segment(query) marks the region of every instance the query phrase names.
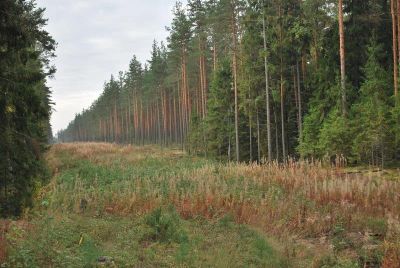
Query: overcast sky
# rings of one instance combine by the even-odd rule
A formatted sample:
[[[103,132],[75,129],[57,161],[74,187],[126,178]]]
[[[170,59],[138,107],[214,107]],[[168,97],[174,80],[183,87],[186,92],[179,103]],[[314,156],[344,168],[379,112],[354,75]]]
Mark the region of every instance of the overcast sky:
[[[48,82],[53,91],[53,99],[56,104],[54,113],[51,120],[54,133],[63,128],[74,118],[75,114],[90,106],[93,101],[100,95],[104,83],[112,74],[117,75],[119,71],[127,71],[129,62],[134,54],[144,63],[149,58],[152,40],[165,41],[167,34],[165,27],[169,25],[172,19],[172,11],[176,0],[75,0],[71,1],[59,0],[37,0],[38,6],[47,8],[45,15],[49,19],[47,29],[58,43],[57,56],[54,62],[57,72],[54,79]]]

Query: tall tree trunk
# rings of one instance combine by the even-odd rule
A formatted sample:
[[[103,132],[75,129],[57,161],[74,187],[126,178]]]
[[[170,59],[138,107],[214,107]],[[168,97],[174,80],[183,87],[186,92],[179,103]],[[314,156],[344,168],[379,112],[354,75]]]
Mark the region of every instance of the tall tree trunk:
[[[252,122],[251,113],[249,116],[249,142],[250,158],[250,162],[253,162],[253,149],[252,134],[253,136],[252,129]]]
[[[302,105],[301,90],[300,71],[299,62],[297,58],[296,63],[297,82],[297,88],[298,106],[298,124],[299,138],[301,141],[303,132],[302,127]]]
[[[213,69],[214,73],[216,71],[217,59],[217,54],[216,49],[217,51],[217,46],[215,40],[213,42]]]
[[[173,103],[174,119],[174,142],[177,143],[178,143],[178,132],[177,115],[176,103],[176,99],[177,98],[173,97]]]
[[[275,131],[275,139],[276,155],[276,159],[279,160],[280,156],[279,141],[278,124],[278,120],[276,111],[276,107],[274,107],[273,112],[274,110],[274,115]]]
[[[237,40],[236,9],[236,5],[235,0],[231,0],[231,9],[232,15],[231,13],[232,19],[231,17],[232,29],[233,49],[232,54],[233,80],[234,78],[233,85],[234,89],[235,109],[235,134],[236,156],[236,161],[239,162],[240,160],[240,154],[239,147],[240,149],[239,140],[239,120],[238,97],[238,87],[237,82],[238,84],[237,78],[238,74],[237,73]]]
[[[156,101],[154,107],[154,115],[155,119],[156,136],[156,140],[155,138],[157,144],[162,145],[162,138],[161,123],[160,110],[159,103],[160,102]]]
[[[249,143],[250,159],[250,163],[253,162],[253,142],[252,121],[252,108],[250,102],[248,107],[249,111]],[[252,97],[250,93],[249,94],[249,99],[251,100]],[[250,85],[249,87],[249,93],[250,91]]]
[[[341,82],[341,96],[342,112],[343,116],[347,116],[347,105],[346,86],[346,82],[345,61],[345,37],[344,32],[343,11],[343,0],[337,0],[339,1],[338,8],[339,31],[340,47],[340,60]]]
[[[400,31],[400,0],[397,0],[396,7],[397,11],[395,16],[397,20],[397,43],[398,53],[397,51],[398,57],[398,62],[400,62]]]
[[[199,35],[199,54],[200,52],[199,61],[199,69],[200,87],[200,106],[200,110],[201,118],[205,119],[205,92],[204,79],[203,74],[204,76],[203,69],[203,52],[202,39]]]
[[[264,8],[263,23],[263,35],[264,51],[264,55],[265,83],[266,102],[267,124],[267,143],[268,157],[268,161],[271,162],[272,160],[272,151],[271,132],[271,128],[270,107],[270,103],[269,82],[268,63],[267,52],[266,31],[266,29],[265,6]]]
[[[281,119],[281,135],[282,149],[282,153],[283,161],[286,161],[286,143],[285,122],[285,104],[284,100],[285,92],[283,72],[283,41],[283,29],[282,22],[280,22],[279,28],[280,34],[279,32],[280,52],[280,97]],[[280,5],[279,10],[279,17],[283,16],[282,15],[282,8]]]
[[[131,104],[131,98],[129,95],[128,104],[128,136],[129,144],[132,144],[132,112],[131,107],[132,109]]]
[[[205,48],[203,43],[203,54],[202,58],[203,64],[202,62],[203,74],[203,93],[204,97],[203,101],[204,117],[204,119],[207,114],[207,105],[208,91],[208,87],[207,68],[207,61],[205,53]]]
[[[280,104],[281,112],[281,131],[282,151],[283,161],[286,161],[286,141],[285,122],[285,102],[284,98],[285,92],[283,77],[283,71],[281,66],[281,71],[280,90],[280,98],[281,106]]]
[[[398,45],[397,26],[395,8],[395,0],[391,0],[391,6],[392,26],[392,31],[393,51],[393,68],[394,92],[395,96],[397,96],[398,92]]]
[[[257,148],[258,158],[258,162],[262,161],[261,160],[261,144],[260,129],[260,125],[259,114],[258,107],[256,112],[257,114]]]
[[[183,98],[178,97],[178,113],[179,115],[178,120],[180,124],[179,135],[180,133],[180,143],[183,147],[184,126],[185,124],[184,109]],[[183,92],[183,88],[179,86],[180,84],[178,80],[178,96],[180,95],[184,96]]]

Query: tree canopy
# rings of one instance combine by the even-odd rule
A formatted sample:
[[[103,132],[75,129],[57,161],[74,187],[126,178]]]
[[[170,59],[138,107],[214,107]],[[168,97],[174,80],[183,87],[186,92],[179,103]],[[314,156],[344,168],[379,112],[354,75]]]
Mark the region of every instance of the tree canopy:
[[[250,0],[192,0],[186,5],[177,2],[166,45],[155,42],[152,48],[151,58],[144,66],[133,57],[129,70],[105,83],[104,92],[91,108],[77,115],[68,128],[58,134],[60,141],[101,141],[140,144],[180,145],[190,152],[227,160],[252,161],[274,160],[285,161],[289,158],[315,158],[332,160],[342,158],[351,163],[382,165],[399,160],[399,111],[396,92],[398,72],[397,67],[400,9],[395,1],[357,0],[276,0],[272,1]]]

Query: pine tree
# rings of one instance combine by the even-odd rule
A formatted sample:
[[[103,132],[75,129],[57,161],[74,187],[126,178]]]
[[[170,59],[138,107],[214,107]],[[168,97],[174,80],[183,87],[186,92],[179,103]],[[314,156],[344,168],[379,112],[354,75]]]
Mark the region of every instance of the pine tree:
[[[332,158],[342,154],[346,159],[359,162],[375,162],[379,148],[384,148],[385,160],[394,160],[399,157],[386,146],[373,145],[374,161],[367,157],[369,153],[364,142],[356,142],[351,132],[357,130],[359,141],[368,135],[371,139],[378,135],[371,132],[367,123],[354,129],[355,111],[364,109],[371,100],[365,92],[375,78],[393,88],[397,85],[396,79],[399,50],[399,1],[349,0],[276,0],[272,1],[254,0],[247,1],[231,0],[190,0],[187,7],[177,4],[169,31],[168,47],[155,42],[152,48],[151,59],[142,67],[136,58],[132,60],[130,68],[117,79],[112,79],[106,83],[102,95],[90,108],[77,115],[76,119],[59,135],[66,141],[101,140],[111,142],[143,144],[147,143],[165,145],[178,144],[192,153],[215,156],[231,160],[251,161],[263,159],[285,161],[288,156],[308,158]],[[380,107],[384,107],[380,113],[390,127],[386,130],[396,142],[392,147],[399,153],[399,110],[394,97],[396,90],[383,96],[379,92]],[[394,79],[367,76],[370,63],[369,41],[374,32],[378,46],[382,51],[377,58],[378,64],[394,71]],[[360,120],[370,117],[370,123],[379,120],[367,112]],[[372,140],[365,138],[366,143],[373,144]],[[391,22],[391,3],[394,17]]]
[[[47,32],[42,29],[47,20],[43,18],[44,9],[36,8],[35,2],[5,0],[0,2],[1,21],[0,26],[0,150],[0,216],[20,215],[24,207],[31,205],[31,198],[35,188],[44,181],[39,178],[46,178],[45,166],[42,155],[50,138],[48,134],[52,132],[49,121],[51,110],[50,89],[45,85],[46,79],[55,72],[55,68],[49,65],[50,59],[54,56],[55,42]]]

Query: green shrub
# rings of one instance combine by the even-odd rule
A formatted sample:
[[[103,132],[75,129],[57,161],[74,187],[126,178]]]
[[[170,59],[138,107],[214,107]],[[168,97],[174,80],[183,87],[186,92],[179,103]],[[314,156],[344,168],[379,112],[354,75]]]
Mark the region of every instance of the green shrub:
[[[176,243],[187,242],[188,240],[186,232],[183,229],[181,225],[181,220],[178,214],[174,208],[172,207],[166,209],[158,208],[145,217],[145,221],[146,225],[150,227],[149,233],[147,234],[147,238],[151,240],[156,241],[167,243],[176,242]]]

